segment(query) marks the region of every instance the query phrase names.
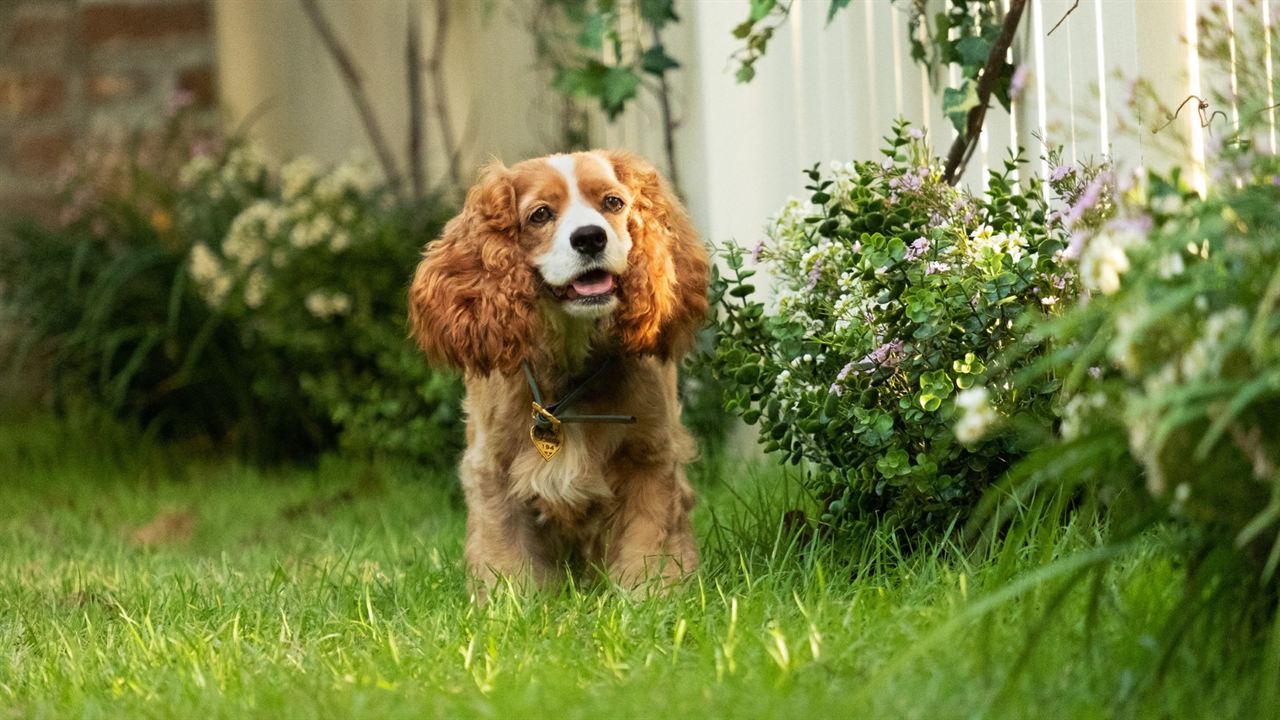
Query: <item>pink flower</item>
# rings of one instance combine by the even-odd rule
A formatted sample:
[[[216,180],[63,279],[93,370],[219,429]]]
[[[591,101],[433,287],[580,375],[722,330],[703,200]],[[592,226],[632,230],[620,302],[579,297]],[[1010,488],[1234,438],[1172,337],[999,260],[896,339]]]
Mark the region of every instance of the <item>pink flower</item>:
[[[1025,88],[1030,74],[1030,66],[1024,63],[1018,66],[1010,79],[1009,96],[1016,99],[1021,95]]]
[[[921,236],[915,240],[907,250],[904,256],[906,260],[911,261],[917,260],[930,250],[931,244],[927,238]]]

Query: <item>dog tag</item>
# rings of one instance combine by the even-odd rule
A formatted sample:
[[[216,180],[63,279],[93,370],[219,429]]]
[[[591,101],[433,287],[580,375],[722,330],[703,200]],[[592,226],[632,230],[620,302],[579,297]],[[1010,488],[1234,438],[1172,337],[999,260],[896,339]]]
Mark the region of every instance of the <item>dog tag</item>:
[[[533,406],[533,415],[534,423],[530,429],[530,437],[535,448],[545,461],[550,461],[552,457],[556,455],[564,444],[564,430],[558,418],[534,401]],[[550,422],[550,426],[541,426],[537,421],[540,416]]]
[[[559,427],[551,428],[544,428],[534,425],[530,430],[530,435],[535,448],[545,461],[550,461],[560,450],[564,442],[563,429]]]

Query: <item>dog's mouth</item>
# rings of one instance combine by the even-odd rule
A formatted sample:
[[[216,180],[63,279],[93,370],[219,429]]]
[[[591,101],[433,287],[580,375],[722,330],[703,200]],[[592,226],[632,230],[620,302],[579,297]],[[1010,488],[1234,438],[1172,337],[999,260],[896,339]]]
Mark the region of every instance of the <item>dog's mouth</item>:
[[[581,274],[565,285],[557,287],[550,287],[551,293],[560,300],[577,304],[586,305],[604,304],[616,296],[617,288],[617,276],[603,269],[594,269]]]

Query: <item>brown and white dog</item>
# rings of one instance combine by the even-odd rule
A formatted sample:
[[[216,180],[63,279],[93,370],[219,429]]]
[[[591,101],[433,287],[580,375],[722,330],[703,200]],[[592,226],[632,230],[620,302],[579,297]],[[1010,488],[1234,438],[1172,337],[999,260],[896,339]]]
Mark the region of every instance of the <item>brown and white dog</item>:
[[[571,558],[603,570],[623,587],[674,580],[696,567],[697,553],[688,516],[694,500],[683,469],[694,455],[694,442],[681,423],[677,391],[677,362],[691,347],[707,308],[708,257],[679,202],[647,161],[621,151],[594,151],[532,159],[507,168],[498,163],[487,166],[468,193],[463,210],[425,250],[409,292],[410,321],[419,345],[431,361],[464,370],[467,446],[459,468],[468,511],[465,556],[478,598],[505,578],[520,586],[557,584]],[[635,416],[634,425],[584,421],[559,425],[561,441],[551,459],[544,459],[532,441],[534,389],[522,369],[526,362],[544,399],[550,402],[582,387],[571,414]],[[594,369],[607,362],[606,371],[592,377]]]

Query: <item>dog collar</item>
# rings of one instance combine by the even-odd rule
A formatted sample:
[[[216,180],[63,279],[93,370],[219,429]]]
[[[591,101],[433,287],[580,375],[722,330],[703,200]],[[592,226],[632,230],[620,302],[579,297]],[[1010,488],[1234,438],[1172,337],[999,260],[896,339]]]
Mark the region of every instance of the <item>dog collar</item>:
[[[565,439],[562,423],[606,423],[631,424],[636,422],[635,416],[609,415],[580,415],[556,414],[564,410],[582,394],[612,363],[612,358],[606,358],[597,368],[554,403],[544,403],[540,390],[528,361],[522,361],[522,366],[532,394],[532,422],[530,434],[533,445],[545,461],[549,461],[563,446]]]

